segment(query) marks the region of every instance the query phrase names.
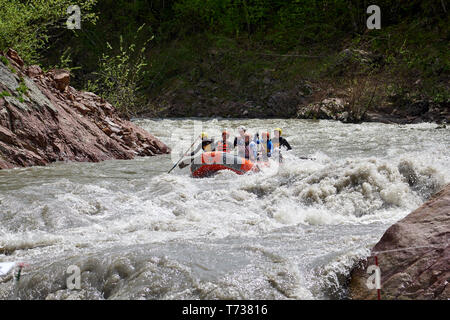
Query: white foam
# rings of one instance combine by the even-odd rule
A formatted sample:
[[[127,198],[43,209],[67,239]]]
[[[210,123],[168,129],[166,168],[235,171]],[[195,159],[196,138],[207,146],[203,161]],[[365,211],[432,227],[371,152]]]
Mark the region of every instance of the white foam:
[[[228,249],[228,239],[249,240],[264,243],[266,235],[279,235],[280,248],[289,237],[300,237],[295,243],[308,240],[308,234],[303,232],[306,227],[314,233],[318,230],[333,230],[337,239],[357,248],[374,242],[388,226],[406,215],[417,207],[431,194],[450,181],[449,150],[443,146],[450,145],[449,131],[436,130],[429,124],[398,127],[380,124],[346,125],[328,121],[313,122],[286,120],[284,133],[295,150],[283,153],[283,164],[273,163],[259,173],[240,176],[227,170],[207,179],[195,179],[189,176],[188,170],[174,170],[173,174],[155,173],[151,170],[166,171],[173,165],[168,157],[155,157],[126,161],[112,161],[95,164],[70,164],[2,172],[0,190],[0,247],[14,258],[51,262],[55,259],[88,253],[93,255],[102,250],[113,250],[118,246],[135,246],[148,244],[186,243],[194,239],[206,245],[221,238],[224,244],[217,245],[218,250]],[[348,271],[350,263],[363,252],[350,250],[337,257],[328,258],[325,253],[341,244],[323,240],[324,236],[315,239],[308,247],[304,257],[325,255],[322,269],[333,279]],[[330,285],[311,278],[308,270],[298,267],[291,261],[282,265],[292,283],[283,287],[290,298],[308,298],[320,296],[312,287],[310,280],[322,287]],[[168,141],[171,129],[178,127],[185,136],[189,134],[191,121],[170,120],[154,121],[140,121],[164,141]],[[238,283],[215,293],[221,297],[235,297],[254,294],[253,287],[242,288],[254,265],[242,271],[241,278],[228,278]],[[220,133],[219,127],[235,128],[242,123],[252,130],[252,121],[241,123],[224,120],[205,123],[207,131]],[[271,129],[279,126],[279,120],[258,120],[254,127]],[[363,229],[369,236],[359,238],[345,232],[349,225],[352,231]],[[296,244],[288,248],[296,259]],[[274,272],[272,280],[284,282]],[[261,279],[256,279],[252,286],[259,287]],[[291,233],[283,233],[284,228],[291,228]],[[304,160],[305,155],[316,160]],[[260,267],[273,270],[266,264]]]

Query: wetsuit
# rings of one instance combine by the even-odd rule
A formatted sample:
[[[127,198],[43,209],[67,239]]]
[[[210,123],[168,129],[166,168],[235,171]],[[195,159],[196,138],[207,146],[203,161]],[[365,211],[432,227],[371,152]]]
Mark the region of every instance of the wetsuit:
[[[281,151],[281,147],[283,146],[287,148],[287,150],[291,150],[292,148],[288,142],[287,141],[287,140],[280,136],[279,138],[274,137],[272,140],[273,146],[274,151],[278,151],[278,158],[279,162],[283,162],[283,158],[280,151]]]
[[[282,148],[280,147],[284,146],[288,149],[286,150],[291,150],[292,148],[288,142],[287,140],[280,136],[279,138],[273,138],[272,141],[274,148]]]

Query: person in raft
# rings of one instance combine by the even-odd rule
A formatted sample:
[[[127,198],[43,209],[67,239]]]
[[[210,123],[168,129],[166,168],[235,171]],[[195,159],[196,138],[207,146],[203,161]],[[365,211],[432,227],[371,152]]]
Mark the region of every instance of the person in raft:
[[[193,157],[201,150],[203,151],[201,152],[208,152],[215,151],[214,146],[215,146],[214,141],[215,140],[211,138],[208,138],[208,135],[204,132],[202,132],[200,136],[201,136],[202,141],[193,152],[192,151],[190,156]]]
[[[287,150],[291,150],[292,148],[286,139],[282,137],[282,131],[280,128],[276,128],[274,131],[274,137],[272,140],[273,148],[274,152],[278,155],[280,163],[282,160],[281,152],[281,147],[284,146]]]
[[[270,133],[268,132],[262,132],[262,138],[260,142],[260,149],[261,157],[263,161],[267,161],[270,156],[271,158],[271,156],[273,152],[273,144],[270,138]]]
[[[230,135],[225,129],[222,133],[222,140],[220,140],[216,143],[214,148],[215,148],[216,151],[229,152],[231,152],[231,149],[233,145],[228,139],[229,139]]]
[[[253,138],[253,141],[259,145],[261,141],[261,139],[259,134],[258,132],[256,133],[255,134]]]
[[[196,154],[201,150],[201,152],[206,152],[215,151],[215,148],[214,139],[209,139],[207,134],[203,131],[200,136],[202,140],[202,141],[192,153],[191,151],[190,158],[184,160],[178,165],[180,169],[182,169],[192,163],[194,159]]]
[[[257,159],[257,145],[252,139],[251,134],[247,133],[246,132],[244,136],[245,142],[245,151],[244,155],[245,159],[247,159],[251,161],[256,161]]]
[[[236,149],[237,146],[238,156],[243,157],[244,157],[245,153],[245,138],[246,128],[242,126],[238,128],[239,136],[234,139],[233,147]]]

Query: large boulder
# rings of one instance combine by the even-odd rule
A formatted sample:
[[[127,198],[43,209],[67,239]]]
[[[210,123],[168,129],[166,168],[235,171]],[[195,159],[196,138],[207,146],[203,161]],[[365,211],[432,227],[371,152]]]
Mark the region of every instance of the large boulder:
[[[353,269],[349,286],[349,294],[352,299],[377,299],[377,290],[368,290],[366,283],[368,276],[366,269],[370,265],[375,264],[375,257],[377,257],[381,275],[381,299],[450,299],[450,246],[450,184],[420,207],[406,217],[389,228],[372,250],[372,255]]]
[[[349,119],[349,110],[348,103],[343,100],[339,98],[327,98],[318,103],[314,103],[306,105],[300,105],[297,110],[297,118],[306,119],[325,119],[340,120],[346,123]]]
[[[100,161],[110,159],[131,159],[137,156],[149,156],[171,152],[167,146],[145,130],[126,120],[120,118],[114,107],[100,97],[92,93],[79,91],[69,86],[70,74],[63,70],[53,70],[45,74],[38,66],[24,67],[22,61],[15,51],[9,50],[0,61],[0,169],[38,165],[43,165],[56,161]]]
[[[58,70],[52,70],[53,77],[55,82],[55,86],[59,91],[64,92],[67,88],[69,86],[70,80],[70,74],[68,71],[64,70],[56,69]]]

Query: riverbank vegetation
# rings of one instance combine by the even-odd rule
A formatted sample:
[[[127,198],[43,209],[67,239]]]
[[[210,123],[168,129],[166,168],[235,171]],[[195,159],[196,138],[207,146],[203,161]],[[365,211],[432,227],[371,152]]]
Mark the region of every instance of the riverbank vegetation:
[[[20,0],[0,0],[0,48],[15,47],[28,63],[38,63],[47,68],[57,67],[71,70],[73,87],[94,91],[109,100],[126,115],[175,116],[269,117],[297,117],[299,106],[314,105],[328,98],[335,98],[344,103],[350,121],[361,121],[369,110],[406,117],[423,114],[433,108],[439,112],[449,106],[449,18],[445,1],[417,0],[402,2],[393,0],[367,1],[345,0],[322,1],[310,0],[137,0],[90,0],[78,1],[82,14],[82,27],[78,30],[65,29],[66,9],[70,1],[62,0],[43,1],[33,0],[26,5]],[[366,9],[371,3],[381,7],[381,30],[368,30]]]

